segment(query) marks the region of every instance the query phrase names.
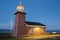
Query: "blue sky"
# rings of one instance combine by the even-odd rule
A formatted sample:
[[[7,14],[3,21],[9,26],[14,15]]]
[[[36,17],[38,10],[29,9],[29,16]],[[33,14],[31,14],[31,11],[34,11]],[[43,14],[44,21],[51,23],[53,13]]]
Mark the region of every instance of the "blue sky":
[[[47,30],[59,30],[60,28],[60,0],[21,0],[21,1],[25,8],[26,14],[27,12],[26,16],[26,20],[29,21],[39,22],[45,24],[47,28]],[[14,25],[14,14],[16,10],[17,5],[19,5],[20,0],[0,0],[0,29],[10,29],[11,28],[10,25],[10,20],[12,16],[12,18],[13,23]],[[12,26],[13,26],[13,25],[12,25]]]

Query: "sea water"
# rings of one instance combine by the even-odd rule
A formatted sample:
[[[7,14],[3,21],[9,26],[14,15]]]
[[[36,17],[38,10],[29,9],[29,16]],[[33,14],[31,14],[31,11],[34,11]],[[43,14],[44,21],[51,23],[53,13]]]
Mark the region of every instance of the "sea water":
[[[12,31],[13,33],[13,30],[4,29],[0,29],[0,33],[10,33]],[[55,33],[60,33],[60,30],[46,30],[46,32],[50,33],[57,32]]]

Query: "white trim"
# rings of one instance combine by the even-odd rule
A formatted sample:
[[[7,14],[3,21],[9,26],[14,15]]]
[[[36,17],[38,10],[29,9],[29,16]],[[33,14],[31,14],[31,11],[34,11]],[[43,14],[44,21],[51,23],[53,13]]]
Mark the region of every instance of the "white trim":
[[[46,26],[42,26],[36,25],[25,25],[28,27],[39,27],[46,28]]]

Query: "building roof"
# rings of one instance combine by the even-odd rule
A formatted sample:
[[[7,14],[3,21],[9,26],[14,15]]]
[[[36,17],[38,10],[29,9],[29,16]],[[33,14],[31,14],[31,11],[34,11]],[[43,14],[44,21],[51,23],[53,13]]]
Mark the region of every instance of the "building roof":
[[[38,22],[34,22],[26,21],[26,24],[31,25],[36,25],[43,26],[47,26],[43,24]]]

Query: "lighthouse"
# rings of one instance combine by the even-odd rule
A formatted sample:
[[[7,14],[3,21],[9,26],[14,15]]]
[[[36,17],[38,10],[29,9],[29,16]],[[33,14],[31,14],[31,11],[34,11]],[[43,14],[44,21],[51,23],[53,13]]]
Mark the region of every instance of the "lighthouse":
[[[32,36],[30,35],[34,36],[38,35],[37,36],[44,34],[47,34],[46,30],[44,29],[46,29],[46,25],[42,24],[43,23],[36,22],[26,21],[25,18],[26,20],[25,16],[26,14],[24,6],[21,4],[21,1],[20,3],[17,7],[16,9],[15,16],[14,29],[13,36],[17,38],[22,38],[28,36]]]

